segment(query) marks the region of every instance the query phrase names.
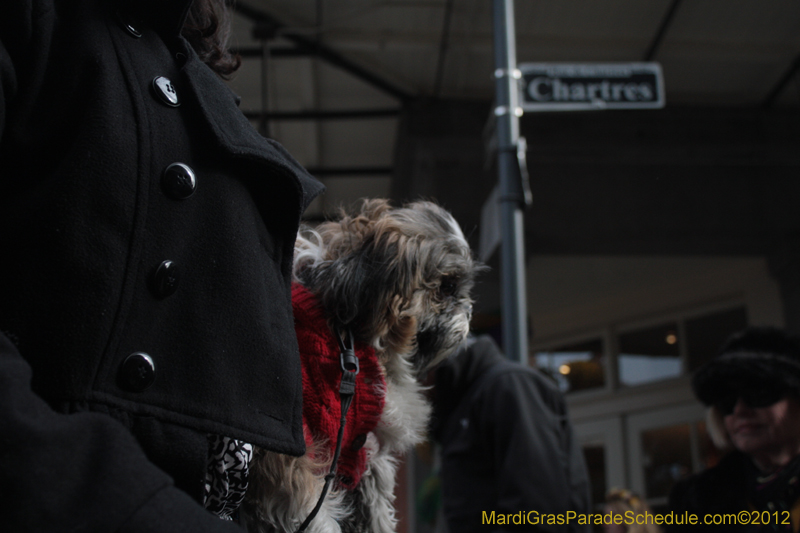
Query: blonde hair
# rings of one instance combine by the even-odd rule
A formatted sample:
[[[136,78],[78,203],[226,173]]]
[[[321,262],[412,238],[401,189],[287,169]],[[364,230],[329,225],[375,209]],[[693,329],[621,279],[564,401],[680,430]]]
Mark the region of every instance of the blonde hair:
[[[724,424],[724,417],[717,406],[710,406],[706,412],[706,424],[707,432],[714,445],[721,451],[727,451],[734,448]]]
[[[626,512],[631,511],[636,516],[648,513],[653,514],[647,503],[640,497],[636,494],[626,489],[612,488],[606,496],[606,502],[605,506],[606,512],[616,515],[616,514],[625,515]],[[645,521],[645,524],[632,524],[627,526],[627,533],[660,533],[661,529],[655,524]]]

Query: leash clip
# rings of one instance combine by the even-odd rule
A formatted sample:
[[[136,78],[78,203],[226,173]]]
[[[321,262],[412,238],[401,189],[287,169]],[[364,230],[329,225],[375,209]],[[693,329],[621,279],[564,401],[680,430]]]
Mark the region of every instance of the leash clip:
[[[337,327],[336,334],[340,350],[340,363],[343,372],[348,373],[358,374],[360,370],[359,361],[354,352],[354,344],[353,335],[351,330],[346,330],[346,338],[347,344],[342,340],[342,336]]]

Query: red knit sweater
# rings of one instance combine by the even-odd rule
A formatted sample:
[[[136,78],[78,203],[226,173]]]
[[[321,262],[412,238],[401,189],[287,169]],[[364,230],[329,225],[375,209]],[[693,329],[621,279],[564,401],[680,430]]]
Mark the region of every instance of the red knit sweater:
[[[330,455],[334,453],[341,414],[339,387],[342,373],[339,356],[340,350],[337,341],[328,325],[321,305],[315,296],[305,288],[295,283],[292,287],[292,299],[297,337],[302,364],[304,429],[308,446],[311,438],[327,441]],[[385,380],[373,348],[357,341],[354,348],[359,361],[360,371],[356,379],[356,392],[348,412],[337,472],[337,481],[340,486],[351,489],[357,485],[366,467],[366,452],[363,446],[368,432],[374,430],[380,418],[384,405]]]

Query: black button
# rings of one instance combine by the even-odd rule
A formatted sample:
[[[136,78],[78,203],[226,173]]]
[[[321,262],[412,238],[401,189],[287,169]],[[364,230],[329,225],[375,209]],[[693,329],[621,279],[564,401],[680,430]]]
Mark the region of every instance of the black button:
[[[365,443],[367,438],[366,434],[363,433],[356,436],[353,441],[351,445],[351,449],[355,451],[359,450],[363,447]]]
[[[159,298],[164,298],[174,293],[178,286],[180,278],[178,267],[173,261],[167,260],[161,262],[152,275],[150,281],[150,288],[154,295]]]
[[[136,38],[140,38],[142,35],[138,28],[141,23],[138,19],[120,9],[115,12],[118,20],[122,26],[127,32],[130,35]]]
[[[159,76],[153,79],[152,86],[155,93],[163,103],[171,107],[176,107],[180,105],[180,102],[174,86],[168,78],[161,76]]]
[[[176,200],[182,200],[188,198],[195,192],[197,183],[195,175],[193,171],[189,166],[182,163],[173,163],[164,170],[161,181],[162,188],[167,196]]]
[[[120,368],[119,379],[119,383],[122,388],[130,392],[142,392],[151,386],[155,379],[155,366],[153,360],[148,354],[141,352],[135,352],[127,357]]]

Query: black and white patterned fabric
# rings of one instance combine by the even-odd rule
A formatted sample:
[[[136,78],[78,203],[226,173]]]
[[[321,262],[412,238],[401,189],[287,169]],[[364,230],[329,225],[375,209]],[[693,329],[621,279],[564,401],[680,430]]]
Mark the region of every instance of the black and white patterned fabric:
[[[203,504],[206,509],[225,520],[232,520],[233,513],[238,509],[244,498],[248,485],[249,465],[253,455],[253,445],[227,437],[215,435],[209,435],[209,456],[205,479],[205,484]]]

